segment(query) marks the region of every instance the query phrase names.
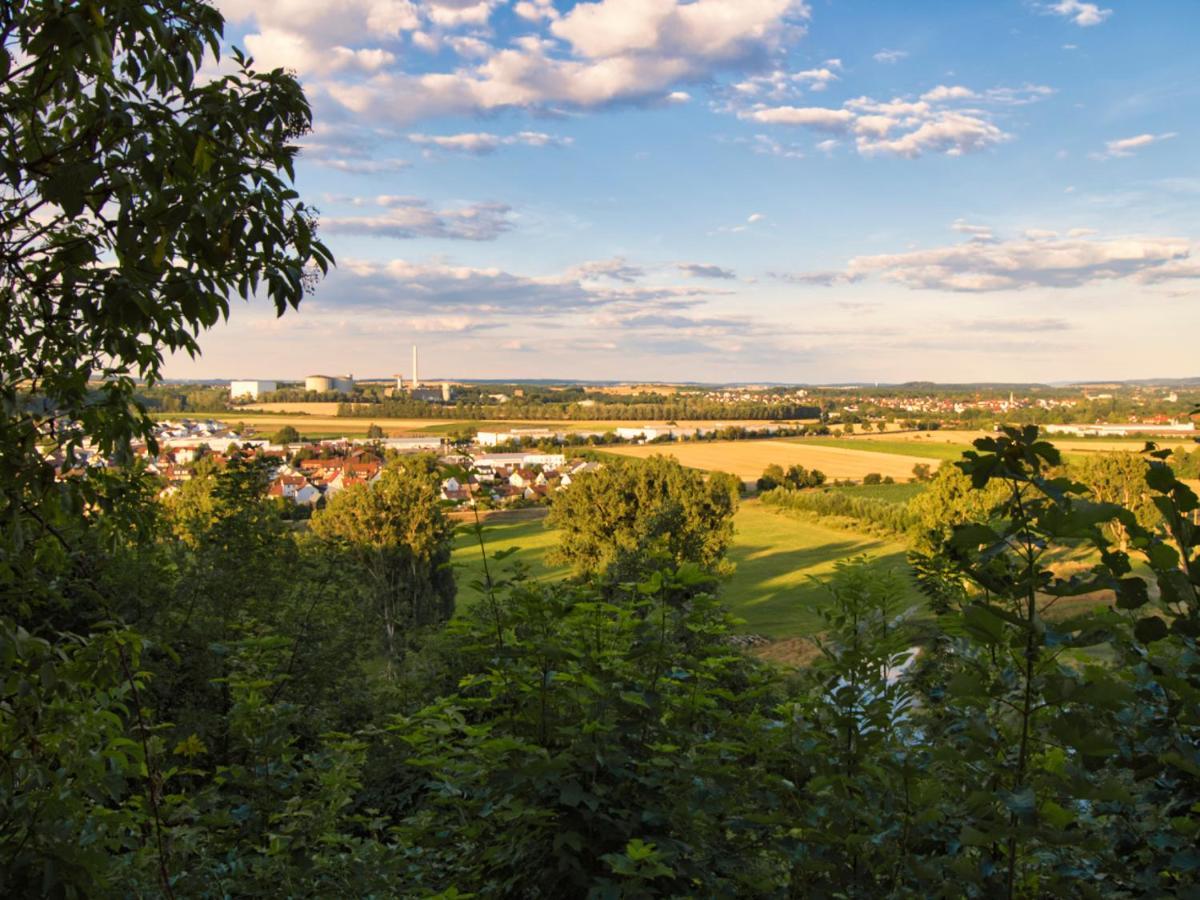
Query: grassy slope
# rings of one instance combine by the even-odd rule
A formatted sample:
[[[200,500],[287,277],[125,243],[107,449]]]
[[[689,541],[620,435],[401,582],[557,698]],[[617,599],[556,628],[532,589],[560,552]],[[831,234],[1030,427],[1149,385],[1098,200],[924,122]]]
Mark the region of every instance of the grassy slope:
[[[836,561],[865,553],[875,560],[875,565],[904,567],[904,545],[828,527],[765,507],[753,499],[742,504],[735,520],[737,531],[730,557],[738,569],[721,591],[735,614],[747,621],[742,630],[782,639],[810,635],[821,626],[815,609],[824,598],[824,589],[812,579],[826,579],[832,572]],[[562,568],[548,568],[544,555],[554,546],[555,534],[540,522],[487,526],[484,536],[490,552],[516,546],[520,550],[500,563],[492,562],[494,578],[518,561],[528,564],[536,578],[551,578],[566,574]],[[457,538],[454,558],[460,587],[459,603],[465,606],[477,601],[479,594],[468,585],[483,576],[478,547],[473,534],[464,529]],[[920,603],[920,597],[913,591],[913,603]]]

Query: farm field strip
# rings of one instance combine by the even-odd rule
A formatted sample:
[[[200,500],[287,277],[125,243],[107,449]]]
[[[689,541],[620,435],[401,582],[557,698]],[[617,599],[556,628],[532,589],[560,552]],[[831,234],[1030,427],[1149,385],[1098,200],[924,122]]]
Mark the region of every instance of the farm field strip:
[[[643,457],[659,454],[674,457],[683,465],[703,470],[731,472],[744,480],[756,480],[767,466],[777,463],[785,468],[794,464],[821,471],[829,478],[861,480],[866,474],[873,473],[905,480],[911,478],[914,464],[929,465],[929,459],[921,456],[873,452],[867,449],[821,446],[802,441],[780,439],[774,440],[717,441],[642,445],[615,445],[604,448],[606,452],[624,456]]]

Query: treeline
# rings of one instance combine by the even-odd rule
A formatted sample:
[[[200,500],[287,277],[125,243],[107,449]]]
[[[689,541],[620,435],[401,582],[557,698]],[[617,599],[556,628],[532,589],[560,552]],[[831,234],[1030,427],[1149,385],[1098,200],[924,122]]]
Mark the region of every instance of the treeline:
[[[374,404],[341,403],[338,409],[338,416],[370,418],[440,418],[478,420],[517,419],[539,421],[595,421],[599,420],[646,421],[708,420],[731,419],[766,420],[814,419],[820,417],[820,408],[811,406],[742,402],[727,404],[690,402],[678,403],[618,403],[598,402],[590,407],[567,403],[524,403],[514,399],[504,403],[451,403],[429,402],[404,398],[390,398]]]

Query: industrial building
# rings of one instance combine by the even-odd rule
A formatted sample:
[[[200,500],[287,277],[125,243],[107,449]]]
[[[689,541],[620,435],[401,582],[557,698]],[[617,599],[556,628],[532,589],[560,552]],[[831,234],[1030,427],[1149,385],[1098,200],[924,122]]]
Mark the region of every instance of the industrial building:
[[[261,380],[237,380],[230,383],[230,395],[232,400],[247,398],[257,400],[261,395],[277,390],[277,385],[275,381]]]
[[[338,376],[310,375],[305,377],[305,390],[320,393],[331,393],[335,392],[348,394],[353,392],[355,385],[352,375]]]

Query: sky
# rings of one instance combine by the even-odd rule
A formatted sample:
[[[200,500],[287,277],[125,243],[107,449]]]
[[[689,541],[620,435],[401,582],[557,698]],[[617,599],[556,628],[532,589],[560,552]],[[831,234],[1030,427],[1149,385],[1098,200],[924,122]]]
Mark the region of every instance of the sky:
[[[409,373],[410,346],[420,345],[422,377],[763,382],[1042,381],[1196,376],[1200,320],[1200,55],[1200,4],[1193,0],[905,0],[519,0],[216,0],[226,19],[226,46],[246,49],[259,67],[296,71],[315,112],[297,167],[297,189],[320,212],[321,232],[338,265],[296,312],[277,319],[266,300],[234,301],[229,321],[203,336],[201,358],[170,358],[164,374],[174,378],[298,378],[317,372],[367,378]]]

